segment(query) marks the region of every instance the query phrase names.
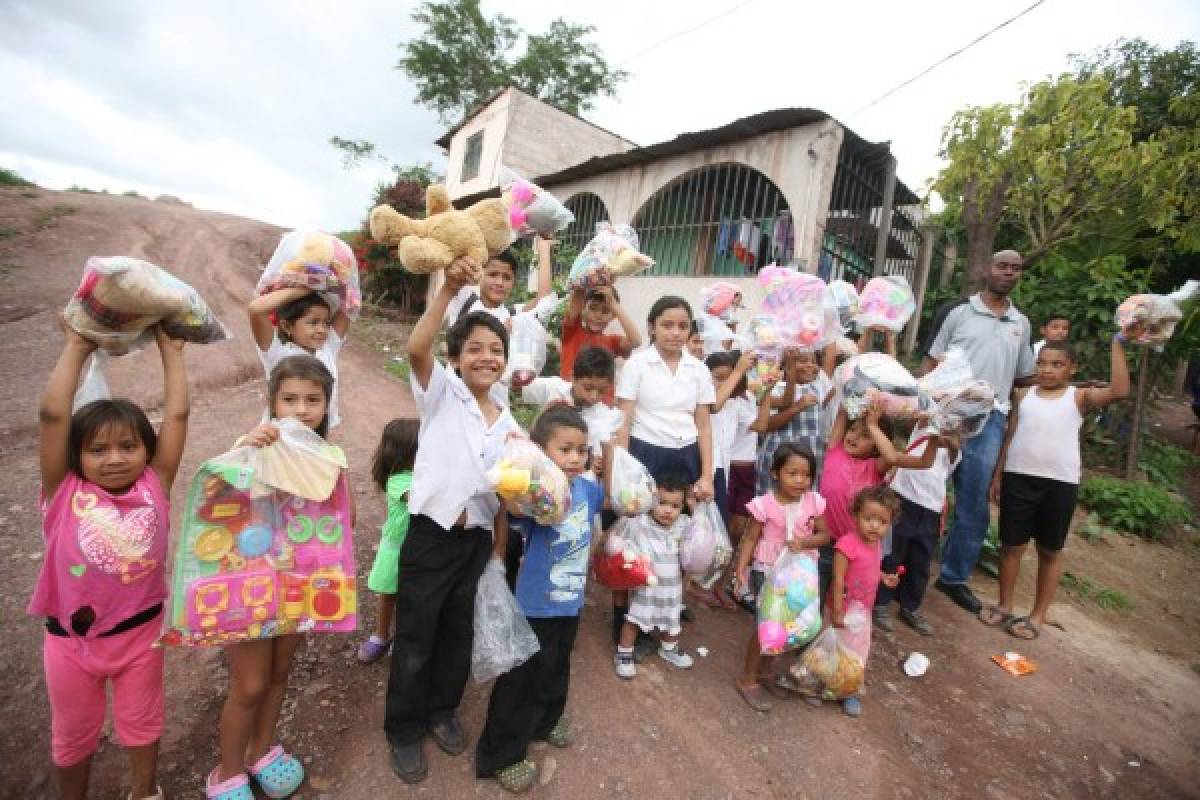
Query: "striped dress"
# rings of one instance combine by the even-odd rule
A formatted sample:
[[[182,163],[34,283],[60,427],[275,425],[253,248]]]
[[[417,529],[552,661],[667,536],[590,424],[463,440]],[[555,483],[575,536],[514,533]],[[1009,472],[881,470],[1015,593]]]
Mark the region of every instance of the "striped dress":
[[[689,522],[689,516],[681,514],[670,529],[663,528],[646,513],[630,520],[626,534],[636,550],[650,558],[657,580],[657,585],[630,590],[630,605],[625,619],[646,632],[660,630],[669,635],[676,635],[681,631],[680,617],[683,606],[683,580],[679,554],[681,538]]]

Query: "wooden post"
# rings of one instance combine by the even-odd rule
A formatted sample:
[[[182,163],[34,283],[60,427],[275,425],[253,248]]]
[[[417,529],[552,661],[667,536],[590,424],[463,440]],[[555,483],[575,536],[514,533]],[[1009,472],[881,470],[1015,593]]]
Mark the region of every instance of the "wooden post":
[[[1130,429],[1125,468],[1125,479],[1134,480],[1136,476],[1143,414],[1146,400],[1150,357],[1148,349],[1143,347],[1139,356],[1138,376]]]
[[[938,287],[946,287],[952,278],[957,258],[957,244],[954,239],[950,239],[947,243],[943,253],[943,258],[938,279]]]
[[[902,349],[905,354],[911,353],[915,346],[923,308],[923,303],[931,268],[935,238],[941,233],[939,229],[932,225],[924,224],[919,227],[920,241],[915,278],[913,289],[916,305],[915,311],[904,332]]]
[[[887,157],[882,201],[877,230],[877,236],[873,267],[873,276],[881,276],[885,274],[887,247],[892,225],[897,163],[895,157],[889,153]]]

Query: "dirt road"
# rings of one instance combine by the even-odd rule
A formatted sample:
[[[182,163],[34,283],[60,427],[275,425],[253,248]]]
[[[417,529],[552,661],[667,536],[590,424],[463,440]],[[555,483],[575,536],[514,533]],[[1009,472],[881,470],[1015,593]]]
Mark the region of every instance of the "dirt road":
[[[744,612],[699,610],[697,623],[684,631],[685,647],[708,649],[690,672],[680,672],[653,657],[632,683],[620,682],[612,672],[606,592],[591,589],[576,650],[570,707],[578,742],[567,751],[535,750],[548,779],[533,791],[537,797],[790,798],[838,796],[936,798],[1190,797],[1200,788],[1200,677],[1189,665],[1200,661],[1200,615],[1195,597],[1169,597],[1154,637],[1131,621],[1064,600],[1053,614],[1065,630],[1050,629],[1028,646],[982,626],[932,592],[927,606],[938,635],[926,640],[900,625],[893,635],[876,634],[862,719],[852,721],[831,705],[817,710],[786,700],[769,715],[757,715],[740,702],[731,683],[751,621]],[[194,401],[185,462],[173,499],[178,513],[187,475],[255,423],[263,406],[263,381],[241,308],[280,231],[263,223],[133,198],[3,188],[0,197],[0,499],[0,606],[6,646],[0,650],[0,701],[7,711],[0,732],[0,797],[53,797],[38,622],[23,613],[41,556],[37,499],[35,401],[59,348],[53,317],[74,288],[87,255],[131,254],[166,266],[201,290],[236,334],[234,342],[186,350]],[[352,658],[356,639],[314,636],[294,672],[281,737],[308,765],[310,779],[298,796],[323,798],[503,796],[494,783],[474,781],[470,756],[449,760],[430,746],[432,776],[421,788],[406,788],[390,774],[381,726],[385,664],[362,668]],[[382,369],[386,356],[361,340],[347,346],[340,362],[344,424],[335,437],[347,450],[359,496],[358,550],[361,579],[369,567],[383,506],[365,477],[371,450],[386,420],[412,411],[407,390]],[[174,797],[197,797],[215,756],[215,727],[226,675],[219,651],[168,652],[168,728],[163,742],[162,784]],[[1150,563],[1162,570],[1161,583],[1186,586],[1198,560],[1193,551],[1136,543],[1128,553],[1074,553],[1089,546],[1073,540],[1071,557]],[[109,375],[114,389],[153,410],[161,403],[158,366],[152,352],[120,360]],[[124,764],[115,742],[105,741],[96,763],[93,797],[123,797]],[[991,664],[990,655],[1016,648],[1041,665],[1038,674],[1016,680]],[[462,714],[469,732],[479,731],[487,688],[470,687]],[[922,679],[908,679],[897,666],[915,648],[929,655],[933,667]],[[384,322],[376,322],[370,340],[398,343]],[[370,598],[364,598],[367,623],[374,622]],[[980,578],[981,591],[993,592],[993,582]]]

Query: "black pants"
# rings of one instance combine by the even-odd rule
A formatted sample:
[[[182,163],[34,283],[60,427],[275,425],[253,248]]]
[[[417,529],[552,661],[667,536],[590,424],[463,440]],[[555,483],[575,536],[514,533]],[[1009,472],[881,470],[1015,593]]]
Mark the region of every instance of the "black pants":
[[[528,620],[539,641],[540,649],[529,660],[497,678],[491,694],[486,721],[477,743],[475,763],[477,777],[486,778],[524,759],[530,742],[547,737],[562,715],[567,701],[570,675],[570,658],[579,624],[579,616],[548,618],[532,618]]]
[[[833,558],[835,547],[832,543],[819,548],[818,567],[819,589],[819,595],[822,608],[829,606],[829,590],[832,582]]]
[[[506,581],[511,592],[516,593],[516,580],[524,553],[524,541],[520,531],[512,525],[514,521],[510,516],[508,534],[506,542],[506,548],[504,560],[506,572]]]
[[[395,634],[385,706],[385,730],[392,745],[410,744],[423,738],[431,722],[451,716],[460,703],[469,672],[473,637],[474,602],[477,584],[490,555],[493,542],[491,532],[482,528],[446,530],[425,515],[413,515],[400,555],[395,614]]]
[[[900,577],[899,585],[893,590],[881,583],[876,594],[876,606],[888,606],[893,598],[898,599],[901,607],[909,611],[916,611],[921,606],[930,576],[930,569],[936,547],[940,520],[940,514],[901,497],[902,509],[898,520],[892,528],[892,552],[882,559],[882,572],[894,573],[901,564],[905,567],[905,574]]]

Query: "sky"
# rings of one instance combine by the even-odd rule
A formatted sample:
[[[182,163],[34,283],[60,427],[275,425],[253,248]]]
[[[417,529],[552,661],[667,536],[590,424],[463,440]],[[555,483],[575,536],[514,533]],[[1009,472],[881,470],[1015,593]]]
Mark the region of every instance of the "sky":
[[[331,136],[370,140],[394,163],[445,162],[434,141],[446,127],[435,113],[414,104],[415,88],[395,66],[402,43],[421,33],[409,17],[415,3],[366,2],[114,0],[0,0],[0,164],[50,189],[71,186],[177,196],[198,206],[292,226],[344,231],[360,224],[375,185],[389,174],[383,162],[348,171],[328,141]],[[1069,53],[1090,52],[1121,37],[1139,36],[1165,48],[1200,37],[1200,4],[1190,0],[1050,0],[910,86],[863,112],[862,106],[1031,4],[1033,0],[813,3],[806,0],[557,0],[483,1],[485,13],[507,13],[525,30],[539,32],[556,16],[595,27],[594,40],[611,63],[632,73],[614,98],[601,98],[585,117],[644,146],[776,107],[811,107],[827,112],[870,141],[891,140],[900,178],[920,194],[939,168],[937,154],[942,128],[958,108],[1019,99],[1022,83],[1067,70]],[[688,30],[731,10],[712,24]]]

